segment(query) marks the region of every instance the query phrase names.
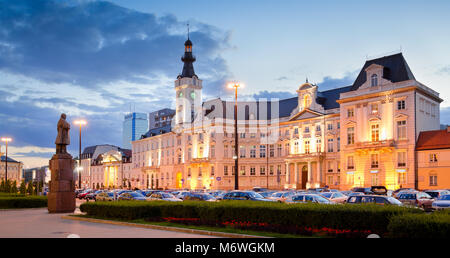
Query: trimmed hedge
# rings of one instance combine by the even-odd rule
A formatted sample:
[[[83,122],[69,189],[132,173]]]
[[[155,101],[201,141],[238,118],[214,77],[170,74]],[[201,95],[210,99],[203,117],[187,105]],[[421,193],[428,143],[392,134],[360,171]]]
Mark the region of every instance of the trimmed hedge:
[[[47,207],[47,197],[41,196],[17,196],[19,197],[11,196],[6,196],[2,195],[4,196],[0,196],[0,209],[4,209],[25,208],[34,208]]]
[[[392,218],[390,223],[388,226],[389,236],[397,238],[441,238],[450,239],[450,213],[446,211],[443,212],[435,212],[432,214],[404,214],[396,216]]]
[[[128,220],[143,219],[148,220],[166,218],[197,218],[205,224],[220,223],[231,221],[258,223],[265,223],[279,227],[294,226],[310,227],[318,229],[325,228],[352,230],[369,230],[374,233],[383,234],[387,232],[387,228],[392,217],[398,215],[408,213],[423,213],[418,209],[414,209],[394,206],[360,205],[332,205],[310,204],[294,204],[290,205],[278,203],[227,201],[213,203],[205,202],[168,202],[154,201],[150,202],[134,201],[120,201],[118,202],[95,202],[85,203],[80,206],[81,211],[90,216]]]

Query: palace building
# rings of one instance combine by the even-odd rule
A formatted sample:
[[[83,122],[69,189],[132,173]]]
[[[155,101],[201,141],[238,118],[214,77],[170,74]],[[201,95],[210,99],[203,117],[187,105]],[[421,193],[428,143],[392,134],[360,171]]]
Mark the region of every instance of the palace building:
[[[239,189],[250,189],[254,187],[264,187],[272,189],[302,189],[327,186],[337,189],[345,190],[354,187],[369,187],[373,185],[383,185],[392,190],[401,187],[417,187],[419,178],[417,169],[416,142],[422,131],[438,130],[440,126],[439,107],[442,101],[438,93],[416,80],[402,53],[392,55],[366,61],[353,84],[329,90],[320,90],[318,86],[307,81],[298,87],[296,97],[279,100],[238,101],[238,108],[239,168],[235,172],[234,102],[220,99],[202,101],[202,80],[194,73],[193,43],[188,39],[185,43],[185,53],[182,59],[184,66],[174,85],[174,96],[176,100],[176,112],[171,124],[152,129],[140,139],[132,142],[132,174],[141,179],[134,186],[141,188],[190,189],[234,189],[234,173],[239,173]]]

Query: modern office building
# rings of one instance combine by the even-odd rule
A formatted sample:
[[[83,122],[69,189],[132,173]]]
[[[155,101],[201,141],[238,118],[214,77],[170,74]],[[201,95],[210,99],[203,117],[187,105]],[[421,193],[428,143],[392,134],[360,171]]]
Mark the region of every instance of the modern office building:
[[[171,125],[172,120],[175,115],[175,110],[174,110],[166,108],[153,112],[149,113],[149,130],[151,130],[157,128],[165,127],[166,126]]]
[[[133,173],[140,176],[138,187],[208,189],[234,189],[234,173],[239,173],[239,189],[250,189],[257,186],[275,189],[302,189],[327,186],[333,188],[345,190],[355,187],[369,187],[375,185],[383,185],[392,190],[401,187],[418,187],[419,181],[416,153],[416,141],[421,132],[440,129],[439,105],[442,101],[438,93],[416,80],[402,53],[366,60],[353,85],[343,85],[334,89],[321,91],[318,86],[307,81],[298,87],[296,97],[276,101],[258,100],[251,102],[238,101],[238,171],[235,170],[234,100],[216,99],[202,102],[202,82],[195,73],[193,65],[195,58],[192,54],[192,42],[188,39],[185,44],[184,66],[174,85],[176,112],[174,126],[151,130],[141,139],[132,142]]]
[[[149,123],[148,122],[148,118],[146,113],[137,113],[129,113],[124,116],[123,129],[123,138],[122,147],[127,149],[131,149],[131,142],[140,139],[142,135],[144,135],[148,130]]]

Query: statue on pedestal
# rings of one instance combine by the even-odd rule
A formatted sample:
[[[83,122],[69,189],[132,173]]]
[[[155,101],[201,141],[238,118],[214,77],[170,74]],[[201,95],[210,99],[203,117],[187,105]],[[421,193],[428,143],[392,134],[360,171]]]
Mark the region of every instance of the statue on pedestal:
[[[70,143],[70,138],[69,133],[70,129],[70,125],[66,120],[66,115],[62,113],[57,125],[57,131],[58,133],[55,141],[56,147],[56,153],[49,162],[49,165],[51,173],[51,180],[49,183],[48,206],[48,211],[51,213],[72,213],[75,209],[75,193],[74,176],[73,172],[74,168],[74,161],[71,155],[67,151],[67,147]]]

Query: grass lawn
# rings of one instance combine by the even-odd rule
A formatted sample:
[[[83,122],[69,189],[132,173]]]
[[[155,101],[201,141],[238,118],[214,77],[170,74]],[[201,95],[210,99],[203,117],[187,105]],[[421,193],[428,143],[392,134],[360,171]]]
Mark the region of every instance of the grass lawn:
[[[313,238],[315,237],[297,235],[289,234],[284,234],[268,232],[258,231],[252,231],[237,229],[229,227],[214,227],[206,226],[186,225],[177,223],[167,222],[152,222],[146,221],[142,219],[134,220],[125,220],[105,218],[101,218],[92,216],[84,215],[68,215],[70,216],[88,218],[116,221],[132,223],[150,225],[165,226],[167,227],[182,228],[200,230],[208,231],[229,233],[251,235],[264,237],[283,238]],[[314,238],[322,237],[323,236],[318,236]]]

